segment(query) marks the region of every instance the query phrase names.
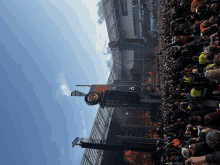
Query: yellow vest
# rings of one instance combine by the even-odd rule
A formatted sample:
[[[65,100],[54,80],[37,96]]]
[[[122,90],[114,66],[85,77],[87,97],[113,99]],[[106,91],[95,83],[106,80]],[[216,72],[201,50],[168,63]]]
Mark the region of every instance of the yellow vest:
[[[215,64],[210,64],[205,67],[210,67],[214,65]],[[216,68],[214,67],[208,70],[211,71]]]
[[[197,91],[197,89],[196,91],[194,87],[191,91],[191,96],[194,97],[200,97],[201,96],[201,92]]]
[[[207,63],[211,62],[210,61],[204,58],[204,53],[203,51],[199,57],[199,62],[202,64]]]
[[[185,79],[185,82],[190,83],[191,79],[192,78],[184,76],[183,78]]]

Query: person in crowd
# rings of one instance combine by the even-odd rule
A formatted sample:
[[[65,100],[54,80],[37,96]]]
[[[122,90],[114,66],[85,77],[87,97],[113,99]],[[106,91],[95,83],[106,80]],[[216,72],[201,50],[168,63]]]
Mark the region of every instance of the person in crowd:
[[[178,1],[174,0],[170,3],[162,0],[159,6],[162,9],[159,15],[158,19],[161,30],[159,30],[159,57],[161,80],[162,103],[161,110],[163,115],[164,133],[166,142],[163,147],[165,151],[167,163],[186,159],[185,163],[204,164],[220,164],[219,142],[220,116],[218,104],[212,105],[211,102],[220,102],[219,94],[216,94],[216,90],[219,88],[220,76],[220,44],[219,40],[220,32],[220,2],[208,0],[192,0]],[[172,142],[173,138],[181,140],[180,145],[174,146]],[[176,155],[182,153],[182,157],[177,159]],[[205,101],[211,101],[207,106]]]

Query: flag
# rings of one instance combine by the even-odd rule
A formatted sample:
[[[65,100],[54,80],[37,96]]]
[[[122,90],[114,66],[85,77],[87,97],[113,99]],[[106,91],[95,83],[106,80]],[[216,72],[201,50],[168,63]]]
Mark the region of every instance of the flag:
[[[75,90],[71,93],[71,96],[84,96],[87,95],[79,91]]]

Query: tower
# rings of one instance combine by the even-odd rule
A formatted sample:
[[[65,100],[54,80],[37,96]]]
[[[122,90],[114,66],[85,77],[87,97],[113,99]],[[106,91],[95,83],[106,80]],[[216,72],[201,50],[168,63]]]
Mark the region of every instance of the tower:
[[[93,105],[100,104],[101,108],[108,107],[148,107],[150,103],[160,103],[160,99],[156,98],[151,98],[150,95],[147,96],[142,93],[142,87],[140,83],[141,82],[126,80],[128,81],[119,80],[115,80],[113,84],[92,85],[83,85],[81,86],[85,86],[90,87],[90,90],[88,94],[85,94],[76,90],[71,93],[71,96],[85,96],[85,102],[89,105]]]

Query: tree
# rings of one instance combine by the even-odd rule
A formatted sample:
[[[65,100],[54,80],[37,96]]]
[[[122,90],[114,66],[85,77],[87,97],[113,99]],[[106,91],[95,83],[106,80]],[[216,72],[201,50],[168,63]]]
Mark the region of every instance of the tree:
[[[105,19],[104,12],[102,4],[102,1],[100,0],[97,4],[96,6],[98,7],[98,12],[97,13],[99,18],[97,22],[98,23],[101,25]]]

